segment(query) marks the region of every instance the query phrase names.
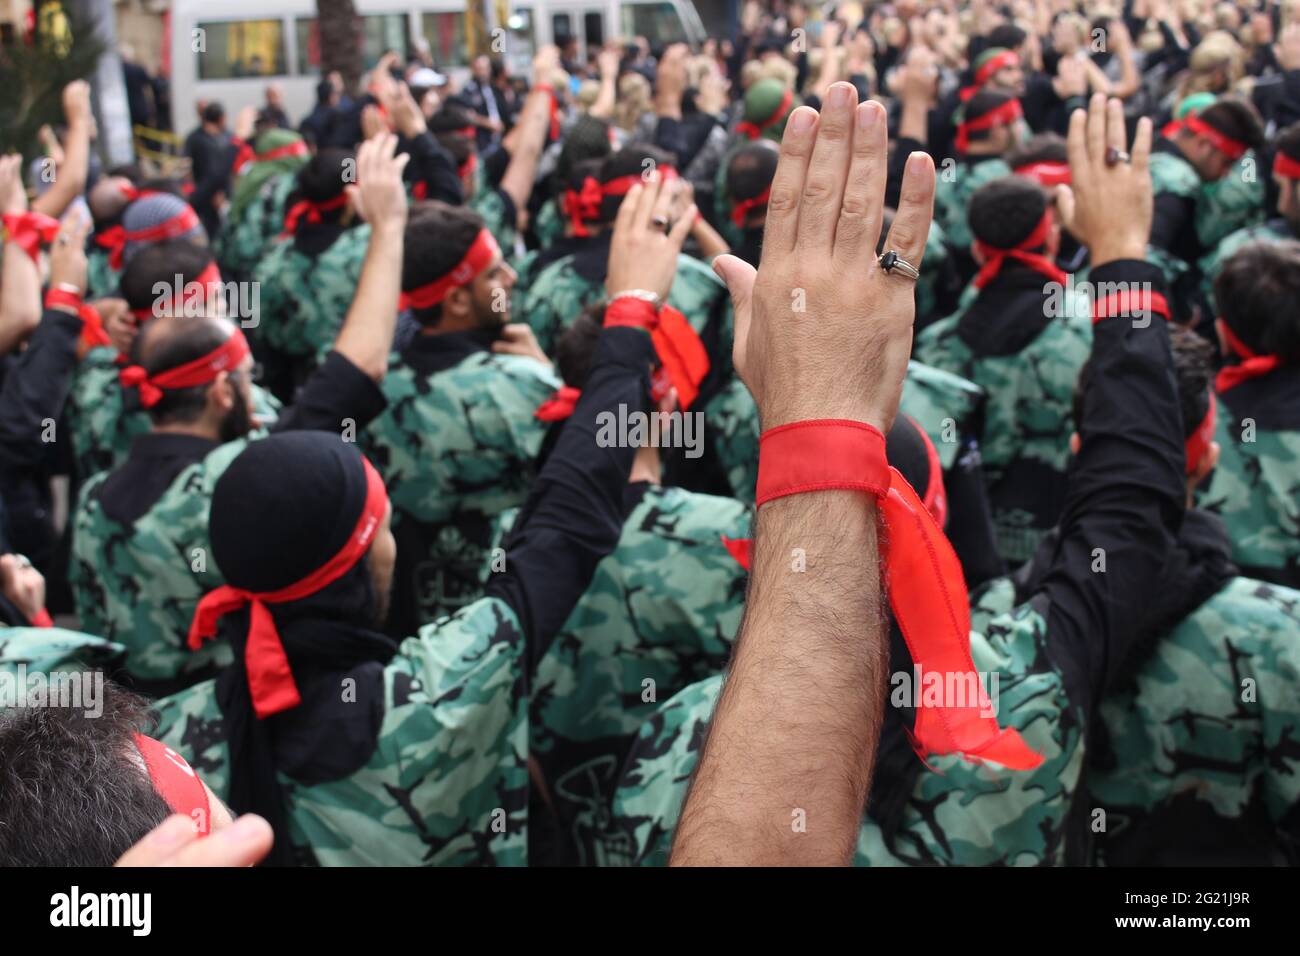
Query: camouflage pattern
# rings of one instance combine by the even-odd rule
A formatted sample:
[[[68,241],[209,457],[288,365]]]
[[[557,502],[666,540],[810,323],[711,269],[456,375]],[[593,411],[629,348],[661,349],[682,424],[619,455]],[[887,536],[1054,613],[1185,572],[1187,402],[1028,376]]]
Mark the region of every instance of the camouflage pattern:
[[[119,383],[120,364],[117,351],[111,347],[98,347],[89,351],[76,368],[64,408],[63,421],[72,434],[74,468],[78,479],[83,481],[103,472],[112,470],[125,461],[135,438],[151,431],[149,415],[139,404],[134,394],[130,395]],[[254,413],[265,426],[279,416],[280,403],[255,383],[251,385]]]
[[[519,310],[514,320],[529,323],[543,350],[552,355],[560,334],[580,313],[586,305],[605,298],[604,283],[590,283],[575,271],[573,256],[566,256],[548,265],[537,275],[524,298],[516,300]],[[722,368],[723,379],[730,376],[733,333],[730,297],[724,283],[700,260],[684,254],[678,256],[677,271],[666,302],[681,312],[706,343],[717,342],[717,347],[710,350],[710,359],[714,366]],[[721,327],[715,329],[710,327],[716,323]]]
[[[921,265],[919,269],[920,276],[916,284],[916,317],[923,320],[934,316],[937,306],[937,295],[936,286],[950,255],[947,235],[937,222],[932,222],[927,238]]]
[[[1151,152],[1149,166],[1154,196],[1169,193],[1185,198],[1200,199],[1203,183],[1194,167],[1180,156],[1165,152]],[[1172,289],[1190,265],[1168,251],[1149,246],[1147,260],[1163,271],[1168,286]]]
[[[934,221],[942,230],[951,249],[968,250],[974,241],[966,218],[970,199],[979,188],[993,180],[1012,175],[1012,170],[1006,162],[999,158],[986,158],[963,164],[959,163],[949,168],[946,163],[940,166],[936,184],[934,208]]]
[[[1269,431],[1256,428],[1252,420],[1242,421],[1233,415],[1227,401],[1220,399],[1215,438],[1220,447],[1220,457],[1209,481],[1198,488],[1197,505],[1222,517],[1232,542],[1232,560],[1239,566],[1257,576],[1300,580],[1300,431]]]
[[[126,650],[123,646],[88,634],[56,627],[0,627],[0,670],[15,674],[20,666],[26,667],[27,673],[48,673],[56,668],[65,672],[114,668],[120,661]]]
[[[960,450],[962,438],[973,432],[973,416],[982,404],[984,393],[979,386],[950,372],[911,360],[908,366],[899,410],[914,419],[935,445],[944,471],[952,467]],[[711,447],[724,469],[736,498],[749,504],[753,503],[757,479],[760,426],[757,407],[746,386],[737,378],[733,378],[705,405],[705,419],[710,428]]]
[[[1258,158],[1253,151],[1248,151],[1222,179],[1202,185],[1196,206],[1195,223],[1198,239],[1203,248],[1212,249],[1231,233],[1259,223],[1265,216],[1265,187],[1258,174]]]
[[[108,474],[100,474],[85,484],[73,521],[73,540],[69,574],[81,626],[127,647],[126,670],[138,681],[168,681],[231,662],[230,648],[222,641],[207,642],[196,652],[184,645],[199,598],[226,582],[211,555],[208,527],[210,501],[217,480],[250,439],[242,439],[220,445],[201,460],[187,467],[175,478],[150,511],[128,529],[107,517],[95,496]]]
[[[109,253],[101,247],[92,245],[87,254],[87,289],[85,300],[89,301],[112,296],[117,293],[121,276],[121,270],[117,270],[112,267],[109,260]]]
[[[1105,835],[1096,834],[1098,855],[1104,860],[1106,843],[1166,810],[1173,799],[1193,797],[1226,822],[1263,811],[1274,824],[1294,815],[1300,802],[1300,701],[1295,690],[1300,684],[1300,592],[1237,576],[1162,639],[1130,685],[1109,694],[1098,711],[1104,730],[1090,755],[1088,776],[1089,806],[1105,810]]]
[[[532,684],[530,754],[539,761],[575,861],[583,865],[606,865],[622,860],[619,847],[605,843],[609,807],[622,761],[643,722],[667,699],[695,682],[718,672],[725,664],[743,612],[747,574],[722,545],[721,537],[749,538],[750,508],[731,499],[692,493],[679,488],[650,486],[627,516],[617,548],[598,565],[593,580],[538,665]]]
[[[1039,865],[1057,862],[1062,854],[1065,823],[1083,763],[1082,712],[1067,700],[1062,677],[1051,665],[1044,619],[1028,604],[992,620],[985,634],[971,633],[971,650],[977,671],[998,673],[998,723],[1018,729],[1028,745],[1045,758],[1034,771],[1020,772],[969,762],[957,756],[928,758],[934,772],[922,772],[905,807],[891,849],[876,821],[865,816],[853,860],[859,866],[926,864],[971,865]],[[693,685],[672,699],[643,727],[632,750],[614,801],[610,841],[621,841],[636,865],[664,865],[680,810],[723,681],[719,675]],[[889,787],[889,780],[876,779],[874,787]]]
[[[540,248],[548,248],[565,235],[565,220],[560,211],[559,202],[555,197],[545,201],[540,207],[532,225],[533,232],[536,237]]]
[[[939,321],[924,329],[917,337],[914,352],[917,360],[966,378],[984,390],[986,396],[982,432],[978,435],[983,469],[991,489],[1017,464],[1031,463],[1040,473],[1054,473],[1063,480],[1070,458],[1067,438],[1072,429],[1072,397],[1079,370],[1090,355],[1092,332],[1089,310],[1066,297],[1058,314],[1035,339],[1015,355],[977,357],[957,334],[959,314]],[[1030,558],[1041,536],[1055,523],[1057,516],[1039,518],[994,494],[990,502],[999,552],[1007,561],[1015,564]]]
[[[254,200],[247,205],[238,217],[228,219],[213,243],[213,250],[224,276],[228,280],[238,280],[251,275],[273,240],[283,231],[288,199],[296,185],[296,173],[285,172],[273,177],[263,184]]]
[[[508,203],[499,190],[491,189],[479,192],[472,197],[468,204],[473,211],[483,218],[486,227],[492,234],[505,255],[509,257],[513,255],[519,235],[515,218],[510,213]]]
[[[293,841],[302,859],[322,866],[396,866],[525,865],[527,861],[528,719],[523,677],[525,652],[518,619],[509,605],[497,599],[484,599],[406,639],[383,670],[383,720],[374,754],[365,766],[343,779],[316,784],[298,783],[281,774]],[[215,681],[208,680],[157,702],[158,739],[183,755],[219,797],[229,799],[229,755],[223,719],[216,700]]]
[[[1281,218],[1237,230],[1223,238],[1211,252],[1201,259],[1199,266],[1202,277],[1202,288],[1206,301],[1214,308],[1213,284],[1222,268],[1235,253],[1248,244],[1254,242],[1279,242],[1296,239],[1295,234],[1285,219]]]
[[[304,372],[314,367],[332,347],[357,290],[370,238],[370,225],[362,224],[346,230],[318,257],[308,257],[297,250],[291,237],[274,241],[252,274],[259,287],[261,320],[250,332],[271,350],[296,360],[304,360]]]
[[[487,561],[492,539],[492,519],[508,508],[522,505],[532,482],[535,460],[548,426],[534,417],[535,410],[562,384],[549,367],[530,358],[481,352],[431,376],[423,376],[395,355],[382,385],[388,408],[360,437],[362,448],[384,478],[393,508],[393,531],[412,564],[413,581],[397,583],[396,588],[413,587],[425,622],[478,599],[483,566]]]

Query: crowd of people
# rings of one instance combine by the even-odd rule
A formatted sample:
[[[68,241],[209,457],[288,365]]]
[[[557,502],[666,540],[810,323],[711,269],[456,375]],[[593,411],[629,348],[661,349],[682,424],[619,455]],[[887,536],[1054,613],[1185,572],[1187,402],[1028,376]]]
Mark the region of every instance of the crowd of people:
[[[1245,0],[1134,0],[1100,7],[1071,0],[901,0],[824,9],[750,0],[732,39],[654,49],[643,41],[540,49],[524,77],[483,56],[460,85],[422,60],[385,55],[351,95],[327,76],[309,116],[289,118],[276,88],[228,127],[221,103],[201,103],[184,181],[128,165],[90,180],[94,125],[83,82],[65,90],[65,143],[55,181],[30,199],[18,155],[0,159],[5,238],[0,286],[0,692],[0,863],[293,865],[1056,864],[1297,863],[1300,820],[1300,6]],[[100,688],[93,708],[56,690]]]

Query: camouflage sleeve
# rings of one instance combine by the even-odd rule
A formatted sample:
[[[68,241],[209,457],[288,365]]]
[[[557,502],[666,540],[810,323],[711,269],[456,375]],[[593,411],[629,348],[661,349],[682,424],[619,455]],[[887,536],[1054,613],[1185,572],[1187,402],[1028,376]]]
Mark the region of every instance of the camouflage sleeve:
[[[708,425],[714,453],[723,468],[734,497],[747,503],[753,503],[757,480],[759,440],[760,427],[757,407],[748,389],[738,377],[733,376],[724,386],[709,399],[704,409],[705,420]]]
[[[1197,236],[1202,247],[1211,249],[1231,233],[1258,223],[1264,216],[1264,185],[1257,175],[1258,158],[1253,151],[1248,151],[1223,178],[1212,183],[1202,185],[1196,206],[1195,223]]]
[[[148,416],[138,409],[127,410],[126,393],[119,383],[115,349],[104,347],[91,350],[82,360],[75,371],[65,410],[65,417],[73,442],[74,464],[78,477],[83,480],[113,468],[126,458],[135,437],[149,430]]]

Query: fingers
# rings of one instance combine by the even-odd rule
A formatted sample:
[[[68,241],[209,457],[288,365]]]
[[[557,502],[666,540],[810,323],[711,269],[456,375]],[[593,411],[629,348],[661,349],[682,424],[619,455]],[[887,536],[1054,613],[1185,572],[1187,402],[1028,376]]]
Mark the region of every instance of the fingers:
[[[884,108],[873,100],[858,105],[855,111],[851,161],[835,234],[835,258],[864,267],[873,259],[881,226],[886,182],[887,122]]]
[[[1064,229],[1071,230],[1073,225],[1075,208],[1074,194],[1070,186],[1065,184],[1060,184],[1056,187],[1055,196],[1055,203],[1059,222]]]
[[[637,207],[639,205],[644,188],[641,184],[634,184],[625,196],[623,201],[619,206],[614,225],[614,233],[616,237],[625,235],[631,227],[635,219]]]
[[[1153,138],[1153,125],[1150,118],[1145,116],[1140,118],[1136,128],[1131,153],[1132,162],[1135,172],[1145,177],[1149,175],[1149,163]]]
[[[1090,175],[1090,166],[1087,147],[1086,132],[1088,113],[1082,109],[1075,109],[1070,117],[1067,139],[1067,148],[1072,184],[1085,188]]]
[[[786,127],[782,141],[779,162],[773,181],[767,211],[763,245],[763,258],[767,259],[769,255],[778,259],[789,255],[794,251],[797,239],[800,199],[815,139],[818,114],[812,108],[801,106],[792,113]]]
[[[1104,94],[1096,93],[1089,100],[1086,132],[1087,150],[1089,161],[1096,166],[1100,166],[1104,161],[1105,150],[1106,122],[1105,116],[1106,102]]]
[[[845,82],[836,82],[829,88],[819,121],[816,137],[803,186],[798,221],[798,244],[829,255],[834,249],[835,233],[849,169],[857,95],[856,88]]]
[[[674,223],[668,235],[677,252],[680,251],[696,220],[698,209],[693,202]]]
[[[932,218],[935,187],[935,173],[932,159],[927,153],[918,150],[910,155],[906,164],[900,191],[900,202],[885,244],[886,250],[892,249],[914,266],[920,268]]]
[[[1111,98],[1106,105],[1106,144],[1108,149],[1114,149],[1121,152],[1127,152],[1127,133],[1122,102],[1116,98]]]
[[[675,199],[675,189],[672,184],[661,179],[649,219],[651,227],[663,232],[663,227],[653,225],[658,221],[667,224],[672,218],[672,209]]]
[[[733,305],[734,335],[733,348],[733,364],[742,371],[745,367],[745,354],[750,324],[752,292],[757,273],[753,266],[736,256],[727,254],[715,258],[712,269],[727,286]]]

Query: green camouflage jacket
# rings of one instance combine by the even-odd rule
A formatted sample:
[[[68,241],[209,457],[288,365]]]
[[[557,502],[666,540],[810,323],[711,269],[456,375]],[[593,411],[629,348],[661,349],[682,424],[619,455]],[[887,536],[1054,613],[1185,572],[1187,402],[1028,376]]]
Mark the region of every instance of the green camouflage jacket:
[[[209,507],[216,482],[249,441],[242,439],[222,444],[201,460],[183,469],[151,509],[129,529],[108,518],[97,500],[96,492],[109,475],[100,473],[85,484],[73,521],[73,540],[69,574],[81,627],[127,647],[126,670],[139,681],[168,681],[230,663],[230,648],[223,642],[207,642],[197,651],[190,651],[185,644],[195,608],[204,594],[225,582],[212,557],[208,528]]]
[[[1251,242],[1275,242],[1294,240],[1296,236],[1285,219],[1280,218],[1240,229],[1224,237],[1211,252],[1200,260],[1199,266],[1202,277],[1202,289],[1207,302],[1214,308],[1213,283],[1228,260],[1238,251]]]
[[[550,368],[532,359],[477,350],[443,370],[423,375],[400,355],[395,355],[382,385],[389,407],[360,437],[361,447],[385,479],[393,509],[393,530],[399,545],[392,619],[394,626],[423,625],[480,597],[482,573],[492,542],[492,521],[501,511],[523,504],[535,472],[534,462],[548,427],[533,413],[561,384]]]
[[[1196,232],[1202,248],[1211,249],[1232,233],[1258,223],[1264,218],[1265,188],[1258,174],[1258,159],[1253,151],[1248,151],[1222,179],[1201,185],[1196,208]]]
[[[1087,780],[1091,813],[1104,812],[1105,830],[1090,826],[1097,858],[1105,860],[1107,846],[1121,842],[1128,830],[1169,812],[1175,799],[1207,806],[1226,831],[1246,816],[1265,816],[1274,826],[1295,815],[1300,804],[1300,719],[1300,592],[1238,576],[1163,638],[1130,685],[1109,694],[1098,709],[1105,732],[1090,755]]]
[[[564,236],[565,222],[560,212],[558,201],[554,198],[545,201],[541,206],[533,222],[533,231],[541,248],[547,248]]]
[[[1300,571],[1300,431],[1274,431],[1257,428],[1251,419],[1239,420],[1221,396],[1217,418],[1215,439],[1220,447],[1220,457],[1208,483],[1198,488],[1197,505],[1222,517],[1233,544],[1232,560],[1250,575],[1271,580],[1295,580]]]
[[[24,667],[28,673],[48,673],[57,668],[61,671],[85,671],[111,668],[119,664],[125,651],[123,646],[86,634],[61,628],[19,627],[0,627],[0,670],[14,675],[19,667]]]
[[[1194,167],[1179,155],[1156,150],[1150,156],[1149,169],[1152,180],[1153,195],[1157,196],[1168,193],[1185,198],[1201,199],[1202,193],[1202,182]],[[1158,266],[1164,274],[1170,289],[1174,288],[1175,284],[1191,265],[1169,251],[1164,249],[1148,246],[1147,260]]]
[[[641,726],[664,700],[724,667],[743,611],[747,573],[730,555],[720,539],[750,537],[750,509],[739,501],[649,485],[625,518],[618,548],[598,565],[593,580],[538,664],[531,695],[530,753],[539,762],[555,806],[569,863],[602,866],[619,860],[619,847],[604,844],[610,805],[622,761]]]
[[[678,256],[677,270],[667,301],[682,313],[704,342],[713,368],[719,370],[719,381],[730,378],[733,331],[730,297],[725,286],[709,267],[699,260],[683,254]],[[574,256],[566,256],[548,265],[537,275],[520,304],[515,320],[529,323],[543,350],[552,355],[560,334],[579,314],[586,305],[605,298],[604,284],[586,281],[574,268]]]
[[[227,281],[238,280],[250,276],[271,243],[283,231],[288,198],[295,188],[297,180],[296,174],[285,172],[268,179],[259,190],[256,198],[246,206],[240,216],[226,222],[213,243],[214,254]]]
[[[999,158],[987,158],[973,161],[967,164],[958,163],[950,169],[941,167],[936,182],[934,209],[934,220],[941,228],[950,246],[958,250],[968,250],[974,240],[966,217],[970,199],[980,187],[996,179],[1012,175],[1012,171],[1006,162]]]
[[[524,642],[515,613],[506,602],[488,597],[402,641],[397,654],[384,666],[382,720],[375,751],[366,765],[343,779],[311,784],[279,777],[288,806],[289,827],[300,856],[323,866],[520,865],[527,863],[528,717],[524,689]],[[184,756],[218,797],[228,800],[229,756],[223,718],[215,696],[215,681],[208,680],[157,702],[158,739]]]
[[[122,272],[110,266],[108,251],[94,245],[87,254],[87,290],[85,299],[89,301],[110,296],[117,292]]]
[[[76,368],[64,408],[63,419],[72,436],[74,465],[78,479],[83,481],[118,466],[127,458],[134,438],[150,431],[151,425],[148,415],[119,383],[118,353],[113,347],[99,347],[89,351]],[[264,425],[274,421],[279,415],[281,403],[254,383],[252,389],[254,412]]]
[[[855,866],[877,866],[934,863],[957,865],[1037,865],[1056,862],[1062,851],[1063,831],[1084,758],[1078,710],[1068,704],[1062,675],[1053,669],[1047,649],[1046,626],[1039,613],[1028,604],[992,620],[984,633],[971,633],[971,652],[977,671],[998,673],[999,724],[1018,728],[1026,743],[1045,758],[1033,771],[1019,772],[970,763],[958,756],[928,758],[935,772],[923,771],[916,781],[891,848],[875,820],[865,816],[855,854]],[[666,862],[672,835],[722,683],[720,674],[692,686],[668,701],[640,731],[614,799],[610,838],[638,865],[661,865]],[[890,785],[887,780],[876,779],[874,788]]]
[[[978,436],[984,471],[990,487],[990,504],[1000,552],[1008,562],[1017,563],[1031,557],[1041,535],[1055,523],[1057,515],[1036,524],[1032,514],[1016,507],[1014,493],[999,499],[996,486],[1014,464],[1031,461],[1063,478],[1071,458],[1067,439],[1072,429],[1072,400],[1079,369],[1088,358],[1092,337],[1091,319],[1084,310],[1067,308],[1021,351],[1010,355],[976,356],[957,334],[958,315],[941,320],[924,329],[917,337],[914,353],[919,361],[968,379],[985,392],[983,428]]]
[[[369,243],[370,226],[362,224],[342,231],[336,240],[318,257],[308,257],[297,250],[292,239],[273,241],[253,271],[253,277],[260,287],[260,321],[250,332],[271,350],[297,360],[304,360],[308,370],[331,348],[357,290]]]
[[[486,226],[492,234],[506,257],[510,258],[514,253],[518,236],[518,230],[512,202],[498,189],[485,189],[476,193],[470,200],[468,204],[471,209],[483,218]]]

